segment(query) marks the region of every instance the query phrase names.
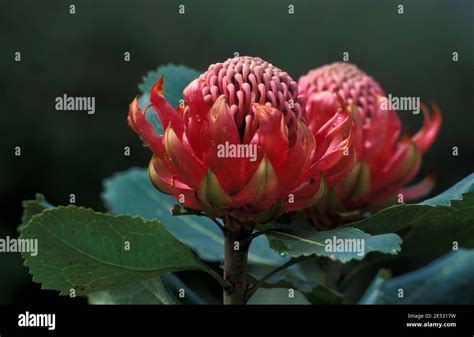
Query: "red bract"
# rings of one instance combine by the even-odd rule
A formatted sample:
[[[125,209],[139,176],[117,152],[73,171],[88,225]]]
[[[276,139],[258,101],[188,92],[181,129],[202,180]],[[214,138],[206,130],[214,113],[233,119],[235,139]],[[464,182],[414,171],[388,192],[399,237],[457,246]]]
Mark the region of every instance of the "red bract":
[[[357,157],[357,162],[349,176],[337,185],[326,200],[326,207],[338,211],[349,211],[381,204],[399,193],[403,195],[405,201],[418,198],[428,193],[434,183],[431,175],[412,187],[402,187],[417,174],[423,153],[429,148],[437,136],[441,123],[441,115],[435,104],[431,113],[422,104],[421,109],[424,115],[423,127],[412,138],[406,135],[400,136],[401,124],[396,112],[388,107],[384,91],[376,81],[353,65],[345,63],[333,63],[313,70],[299,80],[299,90],[306,100],[306,113],[309,127],[313,133],[323,124],[334,117],[334,106],[338,103],[331,92],[335,90],[347,101],[356,121],[357,129],[355,144]]]
[[[339,179],[342,171],[349,171],[351,163],[341,164],[341,149],[352,145],[349,129],[353,126],[347,112],[342,108],[338,108],[341,120],[335,121],[334,127],[323,128],[315,139],[305,123],[303,107],[296,82],[286,73],[259,58],[249,57],[239,57],[211,65],[208,70],[187,86],[183,92],[184,106],[173,109],[163,96],[164,79],[157,81],[150,91],[150,101],[165,130],[164,135],[156,135],[151,125],[145,117],[145,112],[139,110],[137,98],[130,104],[128,123],[154,153],[148,169],[150,178],[156,188],[165,193],[173,196],[185,206],[206,213],[212,217],[230,216],[239,222],[264,222],[283,212],[304,208],[315,203],[325,190],[324,178],[331,183]]]

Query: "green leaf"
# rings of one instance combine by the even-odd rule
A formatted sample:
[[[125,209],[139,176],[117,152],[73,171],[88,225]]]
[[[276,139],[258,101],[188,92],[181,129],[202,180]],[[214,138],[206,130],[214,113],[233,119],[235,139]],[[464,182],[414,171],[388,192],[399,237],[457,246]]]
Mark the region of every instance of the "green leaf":
[[[139,99],[139,105],[142,110],[150,103],[149,98],[149,91],[155,82],[163,75],[164,77],[164,85],[163,89],[165,98],[172,107],[177,107],[181,98],[182,100],[182,93],[184,89],[189,83],[200,75],[200,72],[194,69],[180,65],[169,64],[167,65],[158,67],[156,70],[148,72],[144,77],[142,83],[138,86],[142,94]],[[147,111],[146,117],[152,124],[157,134],[163,134],[163,129],[152,106]]]
[[[310,304],[307,298],[302,293],[298,291],[293,289],[281,288],[272,288],[268,289],[264,288],[259,288],[255,293],[249,300],[246,304]]]
[[[388,280],[385,284],[384,295],[385,303],[392,304],[474,304],[474,249],[460,249],[457,251],[453,251],[419,269]],[[399,298],[399,289],[403,289],[403,297]]]
[[[305,296],[308,301],[312,304],[338,304],[342,303],[343,298],[342,294],[339,293],[320,284],[318,284],[311,288],[304,287],[306,290],[297,287],[298,291]],[[265,283],[260,286],[262,288],[269,289],[278,288],[293,289],[294,287],[293,283],[283,280],[277,282],[272,284],[268,283]]]
[[[114,216],[95,212],[89,209],[68,206],[45,210],[39,215],[34,216],[23,229],[20,239],[37,239],[39,247],[37,256],[23,254],[25,265],[29,267],[34,281],[41,283],[44,289],[59,290],[63,295],[69,293],[70,289],[75,289],[76,295],[84,295],[94,291],[129,285],[169,272],[184,270],[201,270],[209,273],[225,287],[226,283],[211,269],[199,260],[191,250],[175,238],[156,220],[146,221],[139,217],[123,216]]]
[[[373,216],[359,222],[350,225],[374,235],[389,232],[397,232],[404,233],[403,240],[403,250],[394,262],[405,271],[416,268],[452,250],[455,241],[459,247],[474,248],[474,191],[462,195],[462,200],[451,200],[450,206],[410,205],[404,205],[394,206],[381,211]]]
[[[348,226],[358,228],[372,234],[376,234],[396,232],[421,223],[426,223],[432,219],[435,224],[445,223],[447,218],[451,218],[451,222],[455,222],[453,217],[460,218],[466,216],[471,219],[474,214],[469,208],[474,194],[474,174],[471,174],[458,183],[439,195],[420,204],[407,204],[395,205],[382,210],[369,218],[347,225]]]
[[[176,304],[178,303],[174,297],[169,294],[160,277],[150,279],[138,282],[138,283],[123,287],[105,290],[97,291],[89,294],[88,297],[89,304]]]
[[[192,288],[185,283],[177,276],[172,273],[169,273],[162,276],[143,281],[124,287],[98,291],[88,294],[89,304],[182,304],[220,304],[221,296],[217,299],[210,296],[203,297],[193,290],[201,285],[193,283]],[[204,294],[206,292],[200,289]]]
[[[474,250],[470,249],[460,249],[457,251],[452,251],[430,263],[414,271],[392,278],[391,279],[388,271],[381,270],[378,275],[374,278],[371,284],[359,302],[361,304],[474,304],[474,289],[472,285],[474,282]]]
[[[201,281],[203,284],[197,284],[194,282],[191,284],[186,283],[179,277],[172,273],[161,276],[162,280],[169,292],[174,295],[181,304],[222,304],[222,294],[220,291],[218,300],[210,295],[210,292],[208,284],[205,279]],[[184,295],[182,298],[179,294],[184,290]],[[204,283],[205,289],[204,291],[202,288]],[[198,275],[199,278],[202,275]]]
[[[392,254],[399,253],[401,241],[400,237],[395,234],[388,234],[372,236],[356,228],[345,227],[327,231],[270,231],[266,234],[270,242],[270,246],[282,255],[288,255],[294,257],[313,255],[327,257],[333,260],[337,260],[344,263],[354,259],[361,260],[370,252],[378,252]]]
[[[321,285],[317,285],[319,286],[314,287],[311,291],[303,293],[308,300],[313,304],[341,304],[343,299],[342,294]]]
[[[104,190],[102,197],[109,211],[114,214],[124,214],[139,215],[145,218],[159,218],[162,223],[174,236],[193,249],[201,259],[212,262],[222,262],[224,257],[224,241],[221,231],[214,223],[204,216],[191,215],[181,216],[173,216],[170,211],[176,203],[175,199],[156,190],[150,182],[145,169],[139,168],[132,168],[126,171],[118,173],[104,181]],[[286,261],[269,248],[268,242],[264,237],[260,236],[253,241],[249,253],[249,264],[262,264],[276,266]]]
[[[263,287],[280,287],[284,284],[285,287],[290,287],[289,284],[304,292],[311,292],[313,288],[322,282],[322,272],[321,267],[316,259],[308,258],[305,260],[279,271],[266,280]],[[256,280],[261,279],[276,269],[276,266],[272,265],[258,264],[250,264],[248,267],[249,274]]]
[[[384,288],[386,281],[390,278],[391,274],[388,270],[382,269],[378,273],[361,298],[357,304],[384,304]]]
[[[160,304],[177,303],[175,299],[169,294],[161,279],[162,278],[173,280],[173,284],[179,284],[180,289],[185,289],[186,285],[180,281],[177,277],[171,274],[167,274],[153,279],[147,280],[134,284],[120,288],[98,291],[88,294],[89,304]],[[42,194],[37,194],[35,200],[27,200],[23,202],[24,212],[23,211],[22,224],[19,228],[27,223],[33,215],[40,214],[43,210],[55,207],[46,201]],[[195,299],[193,296],[193,291],[186,289],[187,298]]]
[[[458,200],[462,199],[462,195],[466,193],[474,191],[474,173],[472,173],[444,192],[437,196],[420,203],[422,205],[429,205],[433,206],[440,205],[444,205],[449,206],[451,200]]]
[[[352,289],[351,291],[345,291],[345,295],[351,293],[347,298],[353,301],[370,280],[377,271],[382,268],[389,268],[396,274],[402,274],[416,269],[451,251],[455,246],[467,248],[474,248],[474,192],[472,187],[474,175],[472,174],[440,195],[421,204],[397,205],[385,209],[366,219],[348,225],[362,230],[373,235],[396,232],[402,236],[403,242],[403,249],[400,254],[395,257],[389,256],[372,256],[353,268],[341,284],[343,288]],[[367,280],[368,274],[373,275]],[[358,284],[357,288],[351,285]]]

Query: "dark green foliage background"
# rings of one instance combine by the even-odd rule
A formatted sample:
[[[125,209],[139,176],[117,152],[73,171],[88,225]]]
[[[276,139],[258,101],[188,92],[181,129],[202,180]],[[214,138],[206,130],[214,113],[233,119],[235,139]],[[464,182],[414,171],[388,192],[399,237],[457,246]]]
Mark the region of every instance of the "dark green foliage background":
[[[162,64],[177,63],[204,70],[209,64],[227,59],[237,52],[243,55],[257,55],[288,71],[296,79],[311,68],[341,59],[344,51],[350,52],[350,60],[376,78],[388,93],[398,96],[420,96],[423,101],[434,100],[441,108],[444,120],[440,137],[424,159],[422,174],[434,169],[439,179],[434,196],[474,170],[474,149],[472,128],[474,124],[473,101],[474,56],[473,37],[474,2],[470,1],[313,1],[277,1],[273,0],[223,1],[214,0],[148,1],[10,1],[0,0],[0,75],[1,110],[0,115],[0,190],[2,201],[0,216],[0,237],[13,236],[21,216],[21,200],[33,198],[36,192],[43,192],[52,204],[66,204],[70,193],[75,193],[79,205],[104,210],[100,197],[103,179],[131,166],[145,166],[151,155],[125,123],[128,105],[138,90],[137,86],[146,72]],[[1,254],[0,303],[51,300],[60,301],[55,293],[41,293],[22,266],[19,255]],[[96,97],[96,114],[91,116],[84,112],[55,111],[54,98],[64,95]],[[400,112],[406,132],[416,133],[422,117]],[[131,146],[132,157],[123,156],[123,146]],[[22,146],[22,157],[14,157],[14,146]],[[186,5],[186,15],[178,15],[178,4]],[[460,62],[451,62],[452,51],[459,52]],[[459,146],[459,157],[451,157],[452,146]],[[76,15],[69,15],[69,3],[76,4]],[[295,15],[288,15],[288,3],[295,4]],[[405,15],[397,15],[398,3],[404,4]],[[22,52],[22,62],[14,62],[15,51]],[[131,52],[131,62],[123,62],[124,51]]]

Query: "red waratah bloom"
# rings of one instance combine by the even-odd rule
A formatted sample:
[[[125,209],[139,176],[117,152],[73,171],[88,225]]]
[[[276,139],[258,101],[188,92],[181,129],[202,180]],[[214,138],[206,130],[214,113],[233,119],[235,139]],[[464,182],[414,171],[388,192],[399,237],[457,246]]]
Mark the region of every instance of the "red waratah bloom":
[[[346,63],[335,63],[312,70],[300,79],[298,84],[300,92],[306,99],[306,116],[309,127],[314,134],[322,124],[334,117],[334,106],[338,103],[331,92],[336,91],[346,100],[356,122],[357,130],[355,143],[357,162],[349,176],[341,182],[331,191],[326,199],[326,208],[339,211],[349,211],[383,203],[400,193],[404,196],[405,201],[421,197],[429,192],[434,183],[431,177],[426,178],[418,184],[411,187],[404,187],[418,172],[422,156],[435,140],[441,124],[441,114],[434,104],[432,114],[424,105],[420,106],[424,116],[423,127],[412,137],[406,135],[400,136],[401,124],[395,110],[387,108],[385,93],[377,82],[354,65]]]
[[[172,108],[163,96],[163,77],[150,89],[150,102],[156,112],[165,131],[163,135],[157,135],[138,106],[137,97],[130,105],[128,123],[154,153],[148,169],[150,179],[157,189],[174,197],[184,205],[192,209],[205,212],[212,217],[230,216],[238,222],[254,223],[269,220],[283,211],[292,211],[314,204],[325,190],[325,181],[334,182],[345,171],[350,171],[350,164],[340,163],[342,149],[352,145],[352,133],[347,130],[354,125],[342,107],[337,107],[340,117],[331,126],[321,129],[316,135],[316,141],[306,125],[303,115],[304,104],[300,100],[297,83],[285,72],[259,58],[249,57],[237,57],[210,66],[208,70],[187,86],[183,91],[184,107]]]

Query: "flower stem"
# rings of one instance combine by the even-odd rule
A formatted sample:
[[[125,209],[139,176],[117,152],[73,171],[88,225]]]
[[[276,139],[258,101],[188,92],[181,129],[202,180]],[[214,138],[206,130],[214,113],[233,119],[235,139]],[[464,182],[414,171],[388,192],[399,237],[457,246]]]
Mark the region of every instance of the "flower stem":
[[[245,304],[246,295],[248,288],[247,270],[248,268],[248,252],[251,241],[252,230],[243,229],[231,230],[236,228],[227,222],[231,221],[231,219],[226,219],[226,227],[224,233],[224,279],[232,285],[232,291],[224,290],[224,296],[223,300],[224,304]]]

